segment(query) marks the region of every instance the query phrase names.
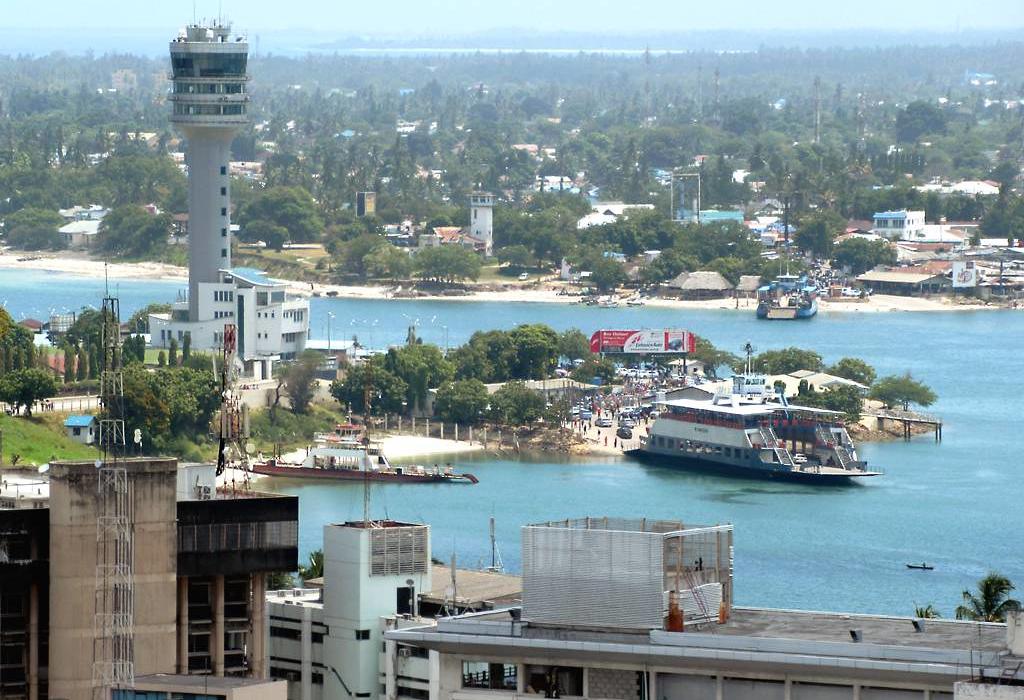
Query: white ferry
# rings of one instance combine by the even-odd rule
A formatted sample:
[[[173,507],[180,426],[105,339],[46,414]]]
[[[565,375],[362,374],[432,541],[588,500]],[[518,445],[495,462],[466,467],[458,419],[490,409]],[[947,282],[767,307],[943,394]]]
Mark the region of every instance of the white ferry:
[[[764,478],[825,484],[842,484],[881,473],[869,470],[857,454],[856,448],[838,413],[818,408],[792,405],[771,399],[763,375],[737,375],[731,390],[718,393],[711,400],[679,399],[659,402],[659,415],[646,438],[641,438],[641,447],[630,454],[643,460],[678,468],[757,478]]]

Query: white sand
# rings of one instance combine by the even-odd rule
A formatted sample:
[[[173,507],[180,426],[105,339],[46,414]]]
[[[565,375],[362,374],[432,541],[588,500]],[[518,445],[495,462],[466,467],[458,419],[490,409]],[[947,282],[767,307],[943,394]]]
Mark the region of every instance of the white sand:
[[[399,435],[393,435],[382,439],[383,453],[391,460],[401,460],[422,457],[430,457],[440,455],[458,454],[483,450],[483,445],[476,442],[471,443],[463,440],[457,441],[453,440],[419,436]]]
[[[67,253],[53,254],[33,254],[8,251],[0,255],[0,269],[21,269],[59,272],[102,279],[106,273],[113,279],[152,279],[182,281],[187,279],[187,268],[152,262],[106,264],[102,261]],[[1001,308],[997,305],[955,303],[947,298],[931,298],[892,296],[877,294],[866,300],[819,300],[819,308],[822,313],[853,313],[907,311],[922,312],[973,310]],[[494,290],[484,289],[458,296],[433,295],[415,297],[418,300],[475,301],[574,304],[580,297],[560,295],[558,291],[567,287],[564,283],[552,282],[543,287],[527,286]],[[309,296],[315,291],[325,297],[329,291],[339,298],[386,299],[394,298],[395,287],[335,285],[314,283],[284,280],[292,293]],[[735,310],[751,313],[757,304],[751,299],[679,300],[674,299],[644,299],[645,305],[659,308]],[[624,302],[631,294],[620,296],[625,309]],[[25,257],[39,257],[34,260],[17,260]]]

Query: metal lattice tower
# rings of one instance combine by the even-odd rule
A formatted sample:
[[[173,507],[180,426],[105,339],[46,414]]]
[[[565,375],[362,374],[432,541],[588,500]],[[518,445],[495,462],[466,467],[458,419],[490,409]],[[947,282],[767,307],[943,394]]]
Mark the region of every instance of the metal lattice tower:
[[[108,700],[112,688],[129,688],[134,686],[134,588],[133,583],[132,498],[124,457],[126,451],[119,311],[119,299],[106,296],[102,309],[102,369],[100,386],[101,412],[99,439],[103,459],[97,461],[97,521],[93,653],[93,689],[96,700]]]
[[[249,488],[249,469],[248,444],[249,432],[248,409],[241,400],[237,385],[236,351],[237,347],[237,327],[233,324],[225,324],[223,333],[221,379],[221,407],[218,423],[219,450],[216,474],[220,476],[228,467],[240,467],[243,473],[243,488]]]

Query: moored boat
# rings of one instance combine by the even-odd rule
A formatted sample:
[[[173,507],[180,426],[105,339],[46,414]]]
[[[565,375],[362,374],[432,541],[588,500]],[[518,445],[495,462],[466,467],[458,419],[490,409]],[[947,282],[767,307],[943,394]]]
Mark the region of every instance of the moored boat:
[[[788,275],[781,275],[770,283],[758,288],[758,297],[757,318],[769,320],[786,320],[809,319],[816,315],[818,308],[817,298],[818,292],[817,288],[809,283],[806,276]]]
[[[373,481],[415,483],[478,483],[478,479],[472,474],[455,472],[451,465],[428,467],[421,465],[392,465],[383,452],[379,442],[368,440],[362,425],[338,425],[334,432],[315,435],[316,442],[307,449],[302,461],[290,461],[277,458],[255,460],[249,468],[253,473],[270,476],[358,481]]]
[[[644,461],[676,468],[750,478],[774,479],[819,484],[848,484],[863,477],[876,476],[858,456],[854,445],[837,412],[811,407],[797,406],[771,400],[764,375],[736,375],[731,392],[722,392],[709,400],[681,399],[659,402],[659,415],[646,438],[641,438],[641,447],[630,454]]]

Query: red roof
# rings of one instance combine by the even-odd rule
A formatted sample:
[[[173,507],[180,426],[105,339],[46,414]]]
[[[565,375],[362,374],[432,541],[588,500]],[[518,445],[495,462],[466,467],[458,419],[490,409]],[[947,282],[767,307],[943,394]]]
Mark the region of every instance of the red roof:
[[[37,331],[41,330],[44,324],[40,321],[31,318],[27,318],[23,320],[18,322],[18,324],[24,327],[32,330]]]

